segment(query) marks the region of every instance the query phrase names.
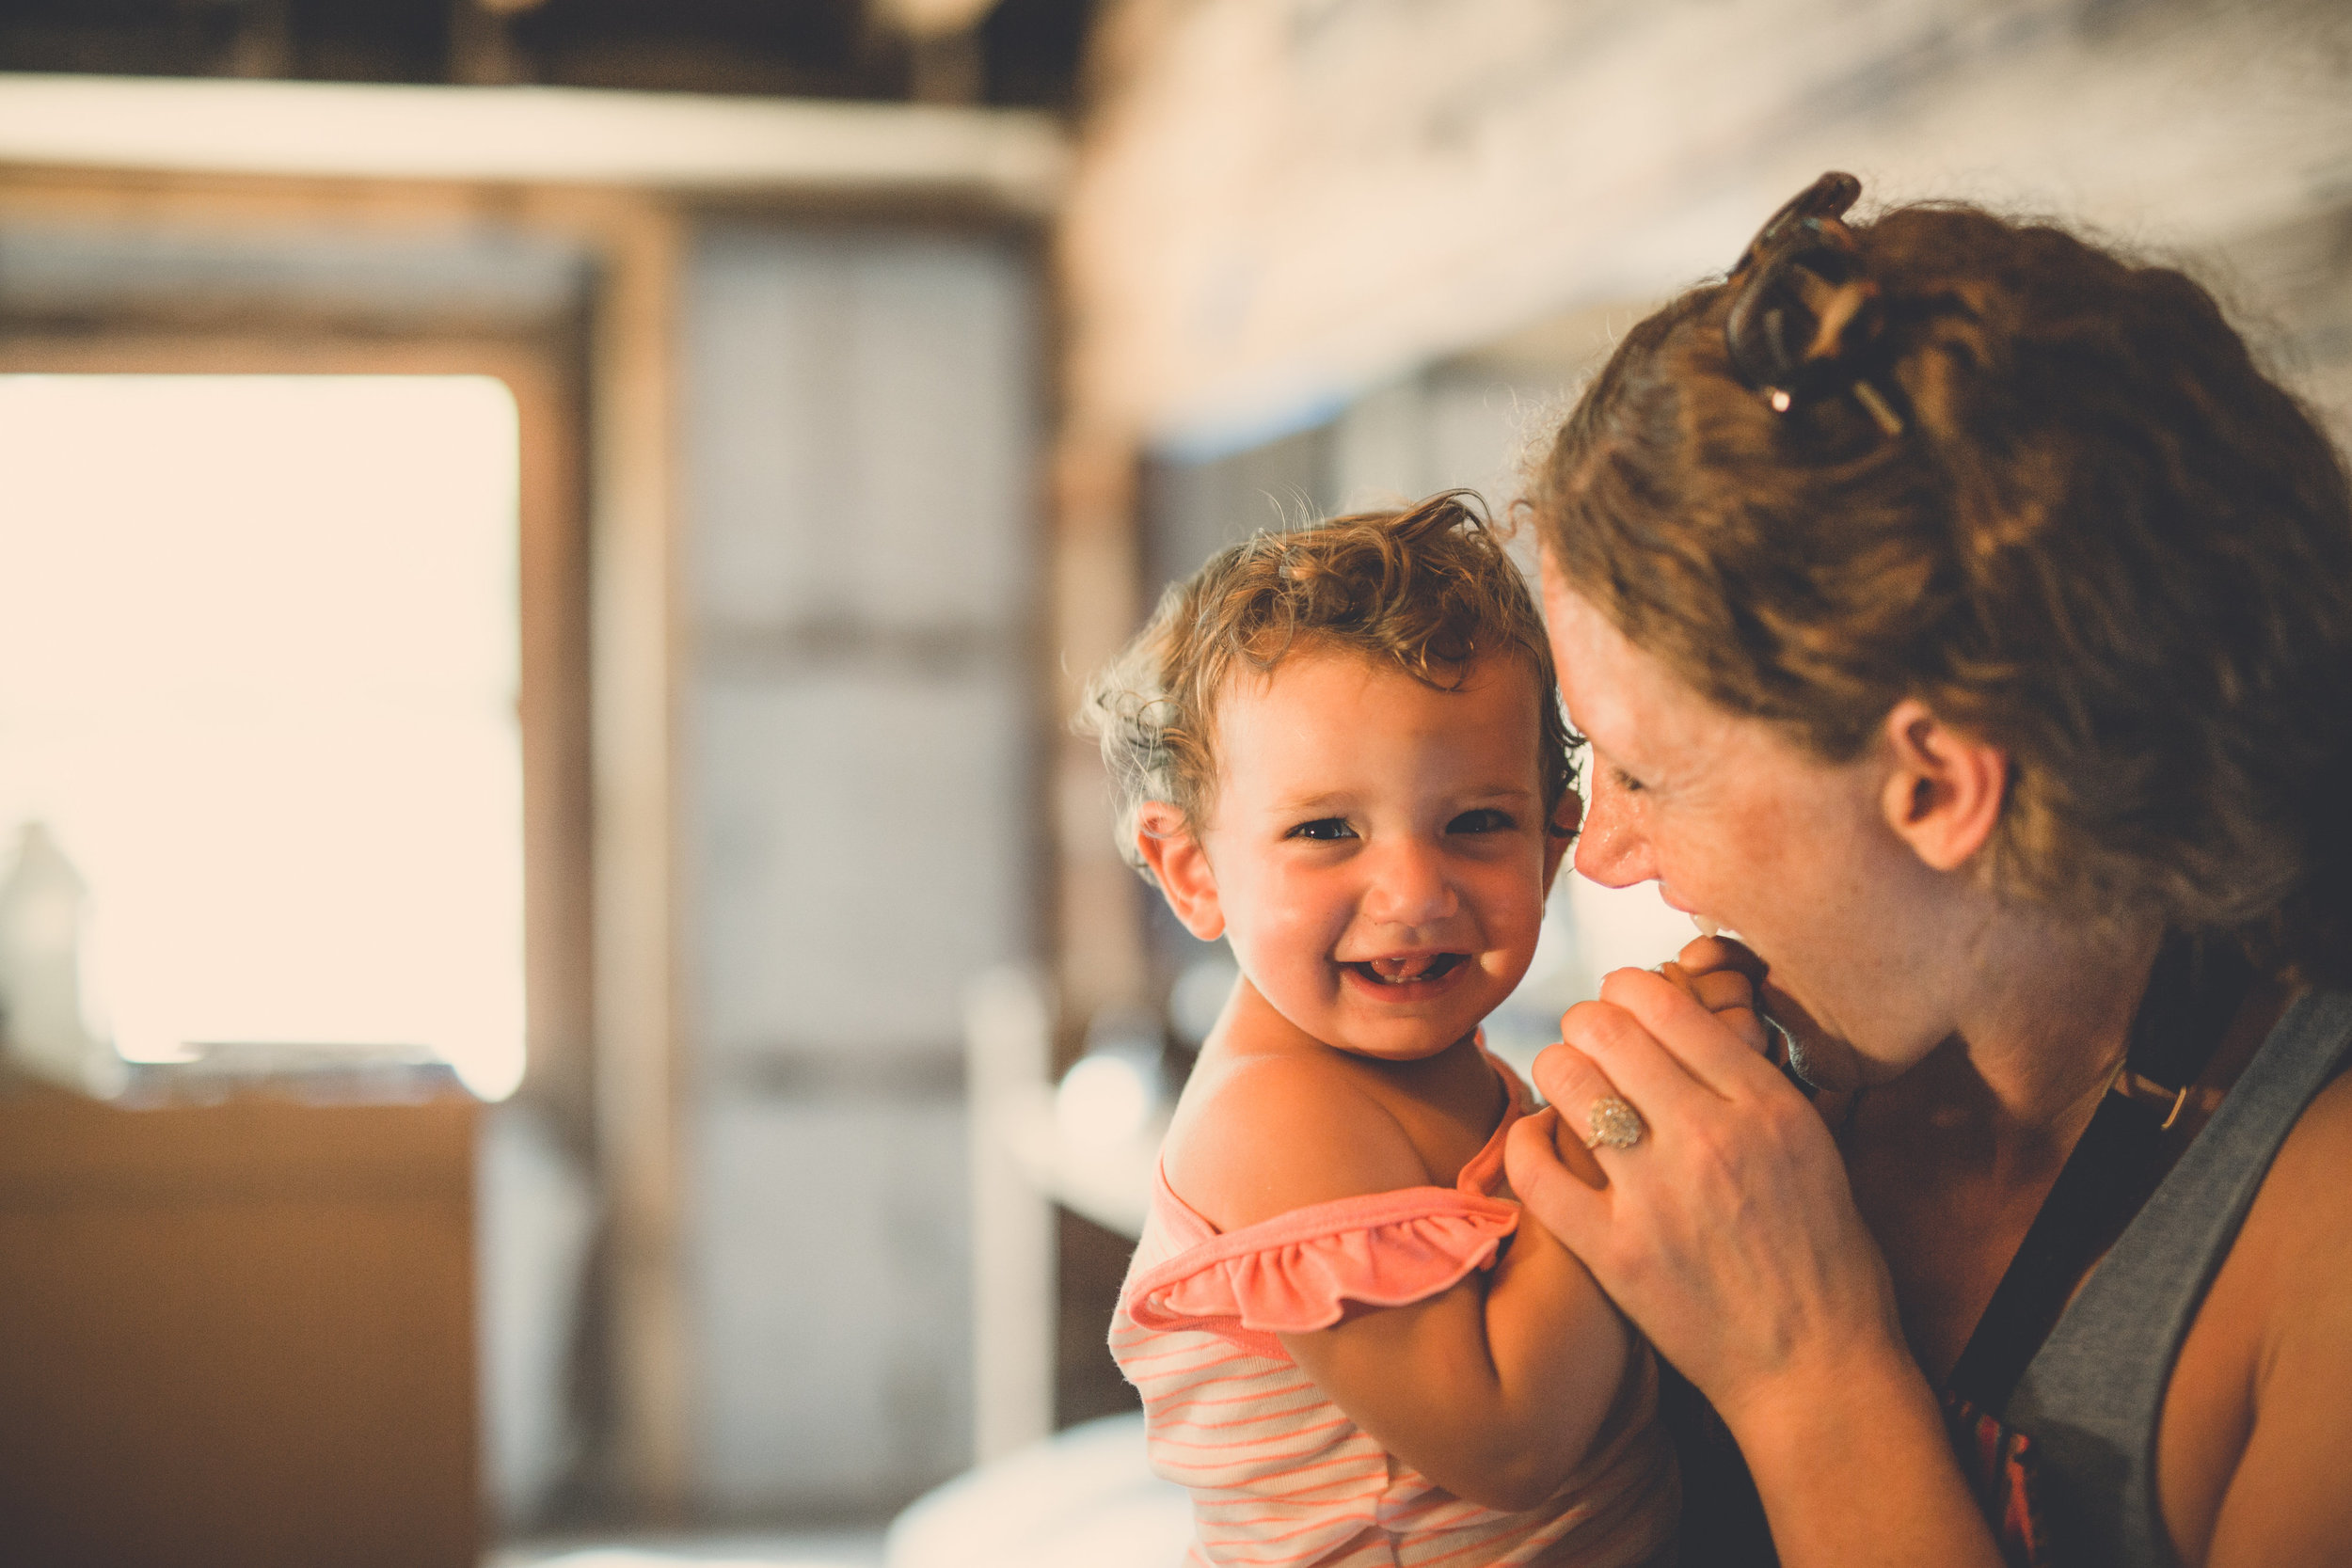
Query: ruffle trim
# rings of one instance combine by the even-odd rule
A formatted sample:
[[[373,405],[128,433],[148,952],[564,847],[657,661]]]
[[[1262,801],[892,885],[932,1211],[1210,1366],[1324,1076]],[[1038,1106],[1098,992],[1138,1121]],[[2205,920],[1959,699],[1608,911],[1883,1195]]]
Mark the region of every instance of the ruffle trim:
[[[1456,1190],[1422,1186],[1307,1207],[1203,1242],[1132,1279],[1123,1304],[1134,1322],[1150,1329],[1205,1329],[1260,1353],[1280,1354],[1273,1334],[1318,1331],[1340,1322],[1349,1302],[1381,1307],[1407,1305],[1439,1294],[1474,1272],[1490,1267],[1519,1219],[1518,1205]]]

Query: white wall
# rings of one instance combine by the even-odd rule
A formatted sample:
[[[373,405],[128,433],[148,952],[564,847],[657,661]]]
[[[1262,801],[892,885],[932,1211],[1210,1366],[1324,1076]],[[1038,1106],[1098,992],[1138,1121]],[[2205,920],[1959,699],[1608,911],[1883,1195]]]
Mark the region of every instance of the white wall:
[[[702,234],[691,266],[687,383],[693,637],[691,736],[697,1081],[690,1138],[699,1492],[716,1514],[842,1513],[888,1507],[969,1460],[968,1250],[959,1034],[961,987],[985,965],[1034,957],[1030,775],[1034,723],[1024,641],[1031,595],[1036,310],[1027,259],[994,239],[727,228]]]

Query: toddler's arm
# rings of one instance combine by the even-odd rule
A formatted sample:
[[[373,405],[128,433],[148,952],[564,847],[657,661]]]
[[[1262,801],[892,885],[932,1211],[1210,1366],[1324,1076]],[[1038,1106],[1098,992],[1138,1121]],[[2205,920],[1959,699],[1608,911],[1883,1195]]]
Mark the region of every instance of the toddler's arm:
[[[1629,1330],[1580,1262],[1539,1223],[1524,1218],[1498,1267],[1424,1303],[1366,1312],[1317,1333],[1284,1336],[1285,1346],[1320,1386],[1389,1449],[1454,1494],[1502,1510],[1531,1508],[1551,1494],[1584,1457],[1617,1395],[1629,1362]],[[1713,940],[1692,945],[1661,972],[1763,1046],[1743,950]],[[1556,1135],[1553,1141],[1578,1176],[1598,1188],[1606,1179],[1575,1135]],[[1548,1107],[1537,1116],[1556,1124],[1560,1113]]]
[[[1410,1306],[1372,1310],[1322,1331],[1281,1337],[1294,1357],[1335,1402],[1392,1453],[1454,1494],[1502,1511],[1531,1508],[1551,1495],[1582,1460],[1618,1392],[1627,1370],[1629,1332],[1583,1268],[1540,1224],[1525,1220],[1491,1275],[1473,1275],[1436,1298]]]
[[[1340,1407],[1404,1462],[1458,1496],[1507,1511],[1530,1507],[1550,1495],[1581,1460],[1625,1379],[1629,1333],[1582,1267],[1536,1222],[1525,1220],[1497,1266],[1422,1302],[1393,1307],[1355,1307],[1332,1328],[1280,1336],[1295,1360]],[[1392,1115],[1330,1065],[1293,1059],[1251,1062],[1204,1083],[1200,1115],[1181,1121],[1164,1155],[1170,1183],[1228,1230],[1329,1200],[1429,1184],[1432,1178],[1411,1140]]]
[[[1621,1389],[1632,1343],[1630,1331],[1585,1269],[1541,1224],[1524,1217],[1496,1267],[1420,1303],[1388,1308],[1358,1307],[1330,1328],[1279,1336],[1290,1354],[1326,1393],[1390,1451],[1454,1495],[1503,1511],[1532,1508],[1551,1495],[1584,1458]],[[1294,1059],[1248,1063],[1198,1085],[1204,1102],[1163,1150],[1169,1181],[1228,1230],[1323,1201],[1425,1184],[1431,1178],[1402,1125],[1337,1070]],[[1668,976],[1759,1037],[1748,980],[1712,952],[1685,950],[1692,967]],[[1565,1163],[1593,1187],[1606,1185],[1601,1170],[1573,1134],[1554,1136]]]

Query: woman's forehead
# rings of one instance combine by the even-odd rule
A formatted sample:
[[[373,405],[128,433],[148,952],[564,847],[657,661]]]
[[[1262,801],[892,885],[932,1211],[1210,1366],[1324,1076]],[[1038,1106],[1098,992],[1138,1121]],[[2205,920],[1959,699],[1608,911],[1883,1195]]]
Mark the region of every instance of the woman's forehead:
[[[1545,605],[1560,688],[1572,722],[1604,752],[1615,752],[1642,744],[1649,732],[1675,717],[1680,696],[1697,697],[1673,678],[1661,662],[1639,650],[1586,598],[1548,579]]]
[[[1779,737],[1768,723],[1729,711],[1687,684],[1660,657],[1634,644],[1588,599],[1564,587],[1546,594],[1546,608],[1562,694],[1571,721],[1599,752],[1616,761],[1671,765],[1692,762],[1734,747],[1746,751]]]

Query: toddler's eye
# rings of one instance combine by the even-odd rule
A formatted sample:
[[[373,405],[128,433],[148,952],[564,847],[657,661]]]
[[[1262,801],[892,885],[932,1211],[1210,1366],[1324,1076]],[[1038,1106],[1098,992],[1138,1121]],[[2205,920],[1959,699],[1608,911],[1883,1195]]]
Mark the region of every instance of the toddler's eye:
[[[1508,813],[1493,808],[1482,808],[1461,814],[1448,823],[1446,831],[1450,833],[1480,834],[1509,831],[1516,826],[1515,820]]]
[[[1356,837],[1355,833],[1343,818],[1327,817],[1300,824],[1289,831],[1285,837],[1329,841]]]
[[[1641,791],[1645,787],[1641,782],[1628,773],[1621,768],[1612,764],[1610,768],[1610,772],[1614,782],[1620,789],[1629,793]]]

